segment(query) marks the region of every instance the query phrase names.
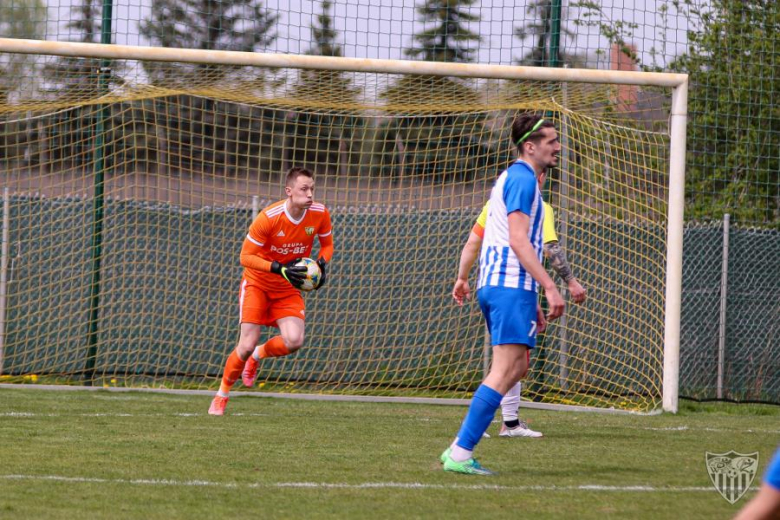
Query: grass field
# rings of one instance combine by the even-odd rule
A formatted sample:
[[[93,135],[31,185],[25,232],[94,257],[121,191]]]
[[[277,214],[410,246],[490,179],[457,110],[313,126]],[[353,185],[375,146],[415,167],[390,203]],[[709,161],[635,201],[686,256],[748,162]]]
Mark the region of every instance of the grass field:
[[[704,463],[705,452],[759,452],[762,473],[780,437],[780,407],[749,405],[696,405],[683,402],[679,415],[636,416],[526,410],[523,415],[546,436],[541,439],[484,439],[477,452],[484,465],[500,473],[495,477],[474,477],[443,473],[437,459],[458,428],[466,408],[453,406],[308,401],[234,396],[224,417],[208,417],[209,396],[0,388],[0,518],[166,518],[232,518],[555,518],[706,519],[729,518],[754,494],[753,490],[732,506],[711,485]]]

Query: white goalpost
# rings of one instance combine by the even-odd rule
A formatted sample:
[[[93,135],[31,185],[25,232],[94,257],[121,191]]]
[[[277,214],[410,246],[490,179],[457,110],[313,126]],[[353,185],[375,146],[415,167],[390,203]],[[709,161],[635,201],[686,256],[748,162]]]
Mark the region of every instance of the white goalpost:
[[[630,86],[664,89],[671,92],[668,122],[664,121],[665,140],[659,137],[660,131],[641,128],[636,131],[637,134],[651,134],[657,140],[648,145],[643,141],[644,137],[622,137],[623,134],[605,135],[612,131],[592,122],[581,123],[588,130],[581,135],[577,128],[566,134],[566,141],[581,150],[579,160],[571,166],[581,169],[581,177],[572,176],[572,187],[564,195],[576,203],[576,207],[581,209],[579,214],[566,217],[572,219],[573,226],[570,232],[577,244],[587,244],[589,237],[601,237],[605,232],[602,227],[606,221],[619,237],[613,240],[621,247],[636,238],[631,235],[631,226],[638,226],[641,223],[640,230],[653,225],[665,227],[663,269],[665,272],[657,276],[663,280],[646,282],[652,286],[646,292],[651,292],[657,288],[663,295],[657,315],[663,326],[662,339],[658,336],[641,330],[637,332],[639,339],[629,338],[617,353],[608,353],[603,360],[599,349],[609,348],[611,343],[620,343],[618,339],[610,339],[609,328],[620,326],[622,313],[632,314],[631,305],[641,305],[637,296],[626,303],[627,309],[612,301],[607,288],[602,299],[593,304],[600,309],[596,315],[585,315],[567,322],[567,342],[573,342],[572,338],[578,327],[586,327],[588,322],[605,319],[583,334],[583,344],[597,343],[602,346],[588,351],[588,348],[582,347],[579,362],[574,342],[571,350],[567,346],[566,361],[549,361],[549,363],[576,363],[563,368],[557,367],[548,371],[572,378],[573,383],[553,389],[563,395],[571,388],[582,387],[582,394],[588,396],[582,402],[569,397],[545,401],[544,393],[556,385],[547,380],[538,385],[547,389],[540,390],[539,407],[548,404],[571,409],[619,410],[621,400],[631,401],[631,398],[619,397],[639,392],[639,394],[652,394],[655,382],[637,383],[630,381],[635,373],[642,373],[646,363],[652,364],[655,357],[662,358],[662,373],[660,378],[655,375],[651,379],[660,379],[660,404],[663,411],[676,413],[678,409],[679,365],[680,363],[681,290],[682,290],[683,209],[684,211],[685,159],[686,159],[686,125],[687,125],[688,76],[684,74],[613,71],[613,70],[569,69],[569,68],[538,68],[539,67],[505,66],[505,65],[479,65],[479,64],[404,61],[404,60],[357,59],[355,58],[270,54],[270,53],[246,53],[247,52],[196,50],[194,49],[153,48],[153,47],[57,42],[0,38],[0,53],[24,54],[44,57],[65,57],[98,60],[120,60],[124,62],[204,64],[222,67],[252,67],[253,68],[289,70],[295,73],[302,70],[329,73],[347,73],[356,75],[389,75],[391,77],[458,78],[489,82],[500,81],[515,85],[515,82],[529,82],[529,85],[556,85],[556,84],[586,85],[580,97],[582,104],[572,111],[577,124],[580,122],[577,110],[584,111],[589,119],[601,114],[609,103],[608,94],[593,101],[587,101],[593,97],[588,88],[611,88],[613,86],[629,85]],[[322,113],[331,119],[317,127],[307,119],[305,130],[300,135],[321,134],[323,128],[333,133],[338,123],[338,130],[349,129],[351,137],[341,137],[328,159],[310,159],[316,163],[318,160],[324,169],[330,168],[334,173],[328,177],[323,188],[333,198],[339,201],[339,207],[344,208],[343,215],[354,226],[364,226],[358,235],[371,235],[373,228],[384,230],[396,225],[394,217],[403,203],[425,213],[424,218],[434,222],[429,228],[419,223],[414,224],[417,230],[425,227],[435,243],[448,243],[447,255],[453,248],[458,250],[467,227],[464,224],[472,221],[473,212],[462,215],[458,212],[467,204],[471,210],[481,205],[487,180],[491,177],[477,175],[471,180],[460,180],[448,185],[443,181],[440,184],[424,182],[424,176],[430,174],[421,165],[413,182],[394,176],[396,171],[406,171],[410,164],[424,164],[419,157],[427,135],[432,135],[430,131],[408,130],[400,124],[396,127],[385,123],[402,110],[416,111],[414,96],[408,95],[406,104],[397,101],[390,109],[378,116],[372,115],[380,111],[377,107],[367,107],[364,111],[377,119],[369,123],[334,122],[334,114],[341,117],[340,109],[352,116],[358,110],[353,101],[343,103],[348,109],[322,108],[314,102],[319,100],[301,101],[299,112],[308,115],[316,112],[319,117]],[[414,335],[406,330],[397,331],[404,326],[411,327],[413,319],[409,323],[393,324],[389,333],[387,328],[380,331],[371,318],[361,314],[338,316],[338,312],[351,312],[344,301],[339,301],[335,293],[326,301],[333,309],[347,308],[346,310],[333,310],[333,314],[328,316],[339,325],[343,319],[350,327],[349,332],[323,332],[332,346],[323,346],[318,358],[305,358],[300,363],[306,365],[308,371],[322,374],[322,379],[313,382],[306,378],[309,374],[294,374],[296,384],[311,384],[315,394],[320,389],[344,390],[346,395],[353,394],[358,400],[376,395],[376,388],[413,389],[422,380],[425,392],[449,391],[455,387],[461,388],[469,383],[451,375],[458,372],[458,364],[463,360],[447,357],[443,348],[429,351],[423,345],[404,346],[405,337]],[[551,110],[552,104],[545,101],[535,105],[526,99],[524,89],[521,94],[506,94],[508,88],[504,83],[494,92],[463,101],[466,95],[453,86],[452,96],[459,96],[456,109],[440,100],[441,107],[429,110],[434,115],[429,117],[450,117],[454,120],[469,120],[463,123],[463,130],[453,142],[465,142],[468,128],[478,128],[481,137],[504,130],[500,127],[507,112],[525,109]],[[40,371],[47,364],[54,364],[59,360],[48,350],[41,350],[40,363],[26,359],[23,361],[20,353],[25,348],[23,341],[8,337],[10,319],[22,320],[19,300],[7,300],[5,266],[8,264],[8,196],[4,199],[2,280],[0,280],[0,374],[8,374],[13,365],[4,370],[2,363],[12,364],[14,359],[20,359],[17,372],[30,372],[34,368],[20,368],[24,362]],[[482,351],[482,330],[476,324],[467,330],[458,325],[458,316],[447,314],[446,320],[434,326],[420,325],[412,330],[416,332],[435,329],[432,333],[443,345],[460,342],[474,342],[474,351]],[[255,213],[260,206],[255,190],[257,189],[263,198],[267,187],[268,197],[273,197],[273,180],[265,184],[254,185],[255,180],[221,179],[215,174],[206,180],[228,201],[231,195],[243,192],[246,201],[251,201],[252,210]],[[374,158],[381,155],[377,150],[389,150],[401,158],[388,166],[371,164],[365,171],[388,171],[387,178],[371,173],[371,179],[362,181],[359,176],[348,173],[344,157],[358,152],[353,152],[354,143],[359,143],[363,154]],[[625,161],[628,172],[622,175],[633,180],[622,180],[615,175],[605,180],[597,159],[593,159],[586,151],[592,148],[606,149],[609,154],[610,146],[625,141],[630,158]],[[425,289],[418,286],[424,285],[421,281],[409,282],[409,286],[400,282],[385,293],[371,293],[371,296],[356,292],[357,296],[351,296],[354,291],[365,290],[365,287],[336,286],[333,290],[358,303],[377,298],[387,299],[387,306],[400,308],[407,304],[402,293]],[[193,355],[192,365],[184,368],[170,368],[176,364],[172,362],[156,361],[160,367],[169,367],[172,380],[183,381],[197,373],[204,381],[213,378],[213,371],[220,368],[212,366],[211,361],[201,361],[201,359],[212,359],[205,352],[202,358]],[[121,367],[116,373],[131,374],[124,377],[140,377],[138,374],[151,378],[148,374],[162,371],[155,368],[131,368],[126,351],[109,355],[111,367]],[[19,188],[25,183],[24,175],[33,175],[31,167],[9,166],[16,169],[14,176],[8,176],[9,181],[0,187],[21,193],[26,191]],[[181,182],[188,183],[186,202],[179,202],[177,208],[195,204],[190,202],[198,197],[203,198],[200,189],[193,188],[195,181],[190,180],[200,172],[179,175]],[[653,277],[652,269],[642,263],[647,255],[645,252],[630,253],[627,262],[635,263],[638,278]],[[74,106],[97,106],[101,103],[115,103],[122,93],[103,91],[101,97],[77,101]],[[141,178],[138,172],[128,173],[115,193],[107,191],[105,196],[123,200],[131,198],[127,190],[132,179]],[[649,206],[654,211],[662,206],[637,200],[637,197],[654,197],[661,192],[666,198],[662,210],[665,211],[665,222],[658,223],[659,215],[650,216]],[[238,98],[234,92],[226,93],[225,103],[235,102],[240,108],[235,109],[236,114],[250,113],[259,103]],[[651,171],[658,163],[668,169],[664,173],[663,187],[641,178],[646,169]],[[445,156],[452,155],[448,148],[428,150],[425,160],[433,161],[434,166],[444,168]],[[114,373],[101,367],[100,354],[86,356],[87,369],[74,371],[79,374],[102,369],[104,374]],[[584,255],[580,261],[583,270],[591,269],[606,280],[608,275],[602,275],[602,258],[591,260]],[[380,189],[388,190],[387,200],[394,202],[381,210],[381,222],[374,223],[375,216],[365,216],[372,212],[377,213],[378,201],[384,200],[375,192]],[[177,153],[194,164],[193,154],[186,157],[184,152],[173,152],[170,144],[173,137],[160,138],[156,141],[161,151],[166,146],[168,160]],[[279,107],[289,111],[298,98],[287,94],[269,103],[275,111]],[[648,403],[635,408],[627,404],[625,411],[638,411],[646,414],[660,411],[655,407],[653,397],[647,398]],[[288,144],[297,142],[285,133],[283,147],[294,157],[296,151],[305,149],[304,145]],[[371,354],[351,346],[365,337],[376,343]],[[47,152],[47,175],[60,175],[53,158],[58,155]],[[452,231],[441,231],[444,220],[457,213],[460,219]],[[352,376],[351,367],[357,367],[364,358],[371,368],[365,370],[368,375]],[[477,156],[478,160],[474,161],[473,171],[485,168],[484,164],[493,164],[486,154]],[[97,331],[97,336],[105,333],[108,339],[96,339],[98,345],[110,351],[113,334]],[[162,381],[147,379],[139,380],[138,387],[163,388]],[[157,332],[144,332],[133,340],[140,344],[154,343],[154,338],[147,338]],[[620,290],[630,291],[631,281],[622,280],[622,271],[614,284]],[[0,107],[0,129],[3,124],[2,113],[16,113],[12,103]],[[74,174],[59,182],[82,182],[73,191],[89,186],[88,180],[73,180]],[[20,102],[23,106],[21,111],[40,110],[54,110],[44,106],[32,108],[32,102]],[[441,292],[444,283],[449,283],[453,273],[443,272],[441,278],[447,282],[436,285],[436,291]],[[636,343],[646,343],[647,354],[637,354],[633,350]],[[370,247],[354,251],[355,258],[368,258]],[[347,197],[343,194],[348,186],[358,186],[352,195],[355,200],[337,197]],[[105,280],[110,288],[112,283],[135,283],[118,277]],[[389,261],[392,269],[407,269],[401,260]],[[655,155],[656,142],[669,146],[663,154]],[[595,366],[604,373],[599,373],[598,377],[589,376],[587,367]],[[159,109],[151,103],[137,109],[146,113]],[[139,272],[149,264],[141,257],[137,262]],[[640,191],[633,183],[643,186],[653,184],[640,195],[636,195]],[[340,247],[350,248],[349,238],[340,239]],[[152,208],[142,208],[143,214],[160,211],[158,206]],[[141,222],[151,228],[162,226],[150,220]],[[602,194],[605,186],[618,186],[607,195]],[[451,261],[436,260],[444,265],[442,269],[450,269]],[[371,137],[359,137],[356,131],[371,132]],[[200,207],[218,206],[218,202],[203,202]],[[477,112],[481,118],[477,125],[470,118]],[[144,183],[159,182],[150,180],[153,177],[144,173]],[[174,188],[167,189],[165,202],[169,201]],[[402,322],[405,320],[394,315],[387,321]],[[374,209],[362,213],[354,208],[369,207]],[[128,312],[120,303],[117,304],[118,313]],[[197,339],[207,344],[211,339],[206,335]],[[199,99],[207,97],[204,90],[196,92]],[[478,317],[471,313],[470,323],[478,323]],[[97,122],[92,134],[100,132],[102,127]],[[393,362],[405,368],[397,374]],[[274,136],[268,147],[276,146],[274,143],[281,142]],[[443,356],[442,361],[431,362],[432,357]],[[97,365],[90,365],[90,357],[98,359]],[[287,125],[293,119],[290,116],[281,120]],[[613,238],[603,238],[605,244],[612,244]],[[122,298],[122,290],[117,290],[115,298]],[[414,394],[413,400],[430,394]],[[285,165],[286,156],[279,160],[278,165]],[[418,307],[413,307],[416,314],[424,314]],[[322,82],[332,84],[332,75]],[[425,194],[426,200],[416,198],[417,194]],[[43,204],[45,201],[36,199],[30,203]],[[404,271],[404,279],[411,278],[408,271]],[[407,299],[412,302],[419,299],[416,295]],[[115,335],[130,335],[129,332],[116,332]],[[215,158],[214,163],[218,169],[222,165]],[[287,373],[292,373],[288,368],[295,365],[284,365]],[[596,183],[598,188],[590,188],[588,183]],[[174,224],[166,224],[167,229],[175,229]],[[310,396],[311,392],[302,392],[299,396]],[[228,236],[235,231],[218,232]],[[170,329],[169,325],[161,326],[161,331]],[[134,99],[146,99],[139,93]],[[154,120],[164,119],[155,113]],[[235,141],[239,150],[243,142]],[[9,232],[14,233],[14,226],[12,222]],[[609,394],[600,405],[603,394]],[[219,87],[207,87],[219,92]],[[593,152],[594,158],[603,152]],[[325,325],[319,326],[319,330],[325,331]],[[285,396],[295,397],[294,391]],[[434,91],[439,83],[432,83]],[[13,316],[5,316],[11,309]],[[154,323],[155,316],[147,318]],[[504,148],[494,148],[504,153]],[[628,291],[627,301],[632,299]],[[99,196],[102,204],[103,191]],[[382,286],[380,279],[376,287]],[[494,123],[495,130],[488,123]],[[278,118],[273,121],[278,126]],[[158,183],[154,189],[160,190]],[[221,354],[213,359],[221,359]],[[22,272],[14,277],[25,275]],[[279,380],[280,387],[284,380]]]

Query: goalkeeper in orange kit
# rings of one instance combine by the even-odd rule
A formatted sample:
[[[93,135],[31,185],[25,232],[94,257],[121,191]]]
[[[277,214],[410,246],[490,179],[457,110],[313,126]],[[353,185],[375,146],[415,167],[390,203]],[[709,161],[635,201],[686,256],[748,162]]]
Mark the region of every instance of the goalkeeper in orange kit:
[[[265,208],[251,225],[243,244],[240,256],[241,265],[245,268],[239,294],[240,337],[236,347],[227,359],[219,391],[213,399],[208,414],[223,416],[232,386],[241,376],[245,386],[252,386],[256,377],[259,359],[285,356],[303,347],[305,328],[305,305],[299,289],[306,278],[306,267],[294,265],[299,259],[310,256],[315,236],[319,239],[321,252],[317,261],[322,274],[317,290],[326,281],[326,268],[334,252],[330,215],[326,207],[313,199],[314,181],[312,173],[304,168],[295,167],[288,171],[285,188],[287,198]],[[264,325],[279,328],[280,334],[273,337],[261,346],[257,346]]]

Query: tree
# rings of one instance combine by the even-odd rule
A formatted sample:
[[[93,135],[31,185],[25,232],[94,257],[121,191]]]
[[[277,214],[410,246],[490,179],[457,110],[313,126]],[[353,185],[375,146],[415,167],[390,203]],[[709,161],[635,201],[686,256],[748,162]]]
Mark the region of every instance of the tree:
[[[777,223],[780,216],[780,197],[776,194],[780,180],[780,92],[780,54],[776,49],[777,35],[780,31],[780,11],[777,2],[769,0],[714,0],[702,7],[695,0],[680,0],[673,4],[680,14],[688,19],[688,51],[674,59],[666,68],[671,71],[688,73],[690,84],[688,107],[688,151],[686,189],[686,219],[720,218],[725,211],[746,222]],[[585,1],[578,3],[584,8],[583,23],[598,27],[610,43],[616,43],[646,71],[657,71],[663,69],[657,64],[658,52],[650,50],[651,63],[643,63],[626,42],[632,39],[636,24],[604,22],[597,3]],[[660,33],[666,33],[668,8],[663,6]]]
[[[42,39],[44,26],[40,22],[46,19],[46,7],[42,0],[18,0],[8,5],[4,3],[0,4],[0,37],[31,39]],[[11,93],[20,93],[24,91],[34,91],[35,61],[34,56],[19,54],[0,54],[0,103],[4,104],[8,102]]]
[[[550,46],[552,35],[552,0],[536,0],[528,4],[527,11],[530,21],[516,28],[514,32],[515,37],[522,42],[529,38],[534,41],[533,48],[521,58],[515,60],[518,65],[531,66],[547,66],[550,58]],[[576,37],[576,33],[561,23],[561,43],[558,54],[558,61],[562,64],[567,64],[572,67],[584,67],[586,63],[584,56],[574,53],[569,53],[566,49],[566,42],[573,43]]]
[[[479,16],[468,13],[463,9],[475,4],[478,0],[426,0],[424,4],[417,7],[417,11],[423,22],[438,25],[414,35],[413,39],[419,43],[419,47],[413,47],[406,50],[405,55],[414,58],[419,58],[425,61],[456,62],[474,62],[473,54],[475,50],[468,47],[468,42],[480,43],[481,39],[479,35],[467,29],[463,23],[479,22]]]
[[[245,160],[244,153],[260,154],[269,168],[275,167],[281,149],[278,142],[262,137],[273,134],[273,129],[280,119],[274,109],[261,109],[263,115],[258,122],[238,128],[233,124],[259,112],[249,104],[252,97],[266,89],[268,71],[256,68],[206,64],[144,62],[143,66],[151,84],[180,89],[187,93],[157,101],[156,111],[168,114],[164,133],[154,138],[160,148],[165,150],[169,162],[162,170],[222,174],[235,173],[237,166],[244,167],[254,162]],[[153,0],[151,14],[139,24],[139,33],[156,46],[193,49],[255,52],[271,45],[276,38],[273,30],[279,16],[267,11],[261,0]],[[217,99],[226,86],[235,95],[245,95],[247,103],[236,106]],[[197,96],[188,94],[197,88],[208,89],[217,93]],[[235,147],[237,142],[245,145],[244,151]]]
[[[475,171],[492,165],[496,155],[491,148],[484,128],[485,112],[473,108],[482,106],[480,92],[470,84],[457,79],[442,77],[405,76],[381,93],[389,118],[380,130],[379,148],[375,151],[383,160],[382,164],[377,165],[384,174],[396,179],[400,177],[413,177],[438,182],[449,180],[466,181],[473,180]]]
[[[777,3],[769,0],[713,0],[711,10],[701,12],[691,9],[690,14],[699,14],[700,30],[689,32],[689,51],[671,64],[672,70],[689,72],[690,76],[688,143],[689,163],[687,175],[688,208],[690,217],[718,217],[717,213],[729,211],[743,221],[777,223],[780,216],[780,198],[777,191],[780,179],[780,57],[777,51],[777,36],[780,32],[780,10]]]
[[[299,100],[302,110],[292,115],[291,126],[288,130],[288,158],[290,165],[307,165],[318,171],[327,170],[348,174],[349,166],[359,162],[360,141],[354,138],[362,133],[364,121],[359,115],[359,104],[357,99],[360,92],[346,73],[336,71],[314,70],[299,70],[293,89],[293,97]],[[337,36],[330,13],[333,4],[328,0],[324,0],[316,24],[312,27],[313,45],[305,54],[309,55],[342,57],[342,47],[337,41]]]
[[[480,93],[472,82],[451,78],[411,76],[402,77],[379,94],[384,100],[390,117],[378,131],[376,155],[383,161],[377,165],[379,171],[396,179],[400,177],[413,177],[440,182],[446,179],[469,180],[477,164],[487,158],[481,138],[484,114],[472,108],[480,105]],[[434,26],[414,35],[412,39],[420,45],[404,50],[407,56],[428,61],[459,62],[473,62],[475,50],[468,46],[469,42],[479,43],[481,39],[479,35],[468,30],[463,24],[478,22],[480,17],[469,13],[464,9],[475,4],[477,0],[428,0],[416,9],[423,23]]]
[[[44,76],[46,80],[46,90],[61,100],[81,100],[100,96],[97,72],[101,66],[101,60],[97,59],[61,57],[50,63],[44,69]],[[80,4],[73,7],[73,17],[66,25],[70,32],[77,35],[76,41],[86,43],[97,43],[101,42],[102,8],[102,0],[82,0]],[[111,71],[108,80],[108,84],[122,84],[124,81],[121,76],[123,68],[120,61],[111,63]]]
[[[277,37],[272,31],[278,19],[277,15],[268,13],[261,0],[153,0],[151,15],[139,24],[139,32],[153,44],[161,47],[252,52],[268,47]],[[170,85],[192,85],[196,82],[206,80],[217,81],[236,68],[203,64],[165,64],[145,62],[144,67],[152,83]],[[242,76],[247,77],[244,70]]]
[[[54,170],[85,166],[92,160],[95,123],[99,106],[84,103],[96,99],[106,92],[102,89],[124,83],[122,76],[123,66],[121,61],[112,61],[101,88],[101,73],[104,59],[60,57],[48,62],[43,68],[44,85],[42,89],[60,103],[70,103],[72,108],[55,112],[40,120],[42,150],[40,154],[46,158],[43,163]],[[72,8],[73,16],[66,26],[71,34],[75,34],[75,41],[86,43],[97,43],[101,41],[102,17],[102,0],[82,0]],[[106,130],[110,123],[106,122]]]
[[[18,0],[9,5],[5,2],[0,4],[0,37],[12,38],[39,39],[43,37],[43,26],[40,22],[46,19],[46,6],[41,0]],[[4,54],[0,55],[0,105],[6,105],[23,96],[36,92],[39,86],[36,81],[37,73],[37,65],[34,56],[21,54]],[[21,160],[25,157],[30,146],[30,141],[34,141],[34,123],[9,114],[5,116],[0,116],[0,159],[15,161]]]

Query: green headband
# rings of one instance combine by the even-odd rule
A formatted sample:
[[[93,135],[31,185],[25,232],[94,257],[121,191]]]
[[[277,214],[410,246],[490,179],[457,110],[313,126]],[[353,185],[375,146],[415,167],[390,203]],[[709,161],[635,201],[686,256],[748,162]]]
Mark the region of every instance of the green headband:
[[[533,133],[545,122],[545,118],[540,118],[536,124],[526,133],[519,139],[517,140],[516,145],[518,147]]]

